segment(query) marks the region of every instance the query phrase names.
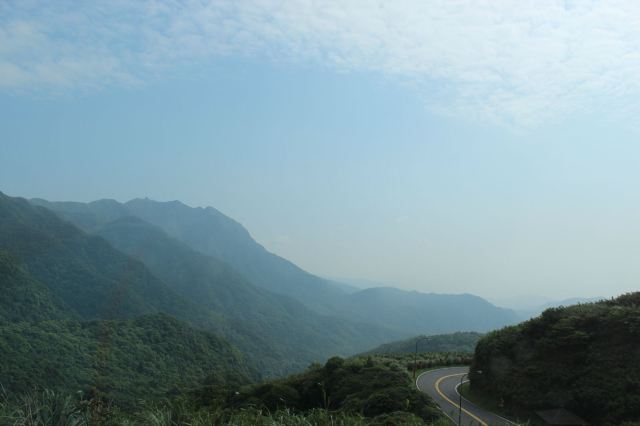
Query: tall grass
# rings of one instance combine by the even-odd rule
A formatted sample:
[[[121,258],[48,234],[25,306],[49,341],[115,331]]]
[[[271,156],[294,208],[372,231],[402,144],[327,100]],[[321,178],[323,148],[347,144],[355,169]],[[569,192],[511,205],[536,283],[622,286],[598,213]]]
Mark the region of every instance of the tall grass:
[[[39,392],[34,392],[11,401],[6,395],[0,395],[0,426],[193,426],[380,426],[399,425],[416,426],[425,424],[422,420],[412,415],[394,413],[372,419],[353,414],[316,409],[301,413],[284,410],[271,413],[267,411],[255,409],[229,410],[213,410],[195,409],[188,404],[180,401],[167,402],[163,404],[149,405],[141,402],[136,413],[123,413],[113,406],[94,400],[87,400],[46,390]],[[451,426],[448,420],[431,424],[435,426]]]

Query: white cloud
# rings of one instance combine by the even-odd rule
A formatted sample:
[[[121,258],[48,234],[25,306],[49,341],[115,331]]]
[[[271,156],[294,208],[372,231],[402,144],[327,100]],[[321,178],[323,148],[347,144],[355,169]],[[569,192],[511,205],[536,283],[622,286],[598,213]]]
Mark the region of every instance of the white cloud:
[[[22,0],[0,6],[0,88],[7,90],[91,89],[117,84],[131,84],[153,78],[176,64],[205,62],[220,55],[247,55],[275,61],[311,63],[347,72],[372,71],[422,90],[429,106],[445,113],[526,124],[602,107],[637,115],[640,95],[640,1],[530,1],[520,0],[454,1],[393,0],[388,2],[333,0],[291,0],[145,1],[37,2]]]

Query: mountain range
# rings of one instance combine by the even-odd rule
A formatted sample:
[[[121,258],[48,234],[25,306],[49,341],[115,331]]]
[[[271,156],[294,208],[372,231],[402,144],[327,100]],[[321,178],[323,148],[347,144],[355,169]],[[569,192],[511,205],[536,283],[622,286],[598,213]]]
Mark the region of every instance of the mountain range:
[[[125,203],[119,203],[113,200],[101,200],[90,203],[31,201],[53,210],[63,218],[90,232],[96,233],[107,224],[123,217],[134,216],[161,229],[169,236],[198,252],[223,261],[257,287],[295,299],[317,313],[340,317],[359,322],[372,323],[406,337],[422,333],[445,333],[463,330],[483,332],[517,322],[518,317],[513,311],[497,307],[476,296],[466,294],[460,295],[429,294],[386,287],[380,287],[361,290],[345,289],[335,282],[312,275],[286,260],[269,252],[254,240],[240,224],[211,207],[203,208],[192,208],[177,201],[167,202],[158,202],[147,199],[135,199]],[[118,240],[110,240],[118,247]]]
[[[202,356],[190,364],[191,377],[217,370],[216,377],[232,381],[281,376],[333,355],[352,355],[386,342],[420,334],[444,333],[461,330],[485,332],[518,321],[514,312],[496,307],[476,296],[427,294],[388,288],[357,289],[309,274],[289,261],[267,251],[240,224],[211,207],[194,209],[181,203],[136,199],[123,204],[109,199],[86,203],[27,200],[0,194],[0,238],[2,299],[0,303],[0,356],[11,361],[3,375],[23,370],[31,372],[29,377],[48,377],[46,372],[55,370],[29,360],[29,354],[46,351],[62,358],[74,341],[88,353],[100,353],[102,330],[110,330],[106,336],[122,336],[119,350],[108,352],[113,362],[125,369],[127,354],[152,352],[157,340],[137,342],[132,336],[163,335],[163,329],[183,330],[169,335],[157,367],[185,361],[189,351],[170,352],[167,345],[190,348],[196,342]],[[89,364],[86,357],[71,363],[73,383],[88,385],[87,375],[100,376],[99,366]],[[30,328],[34,341],[23,338],[23,352],[7,347],[8,336],[19,336],[16,327]],[[57,341],[45,339],[47,327],[58,331]],[[123,382],[133,378],[123,370],[121,375]],[[158,385],[158,393],[171,390]],[[234,370],[238,375],[220,373]]]

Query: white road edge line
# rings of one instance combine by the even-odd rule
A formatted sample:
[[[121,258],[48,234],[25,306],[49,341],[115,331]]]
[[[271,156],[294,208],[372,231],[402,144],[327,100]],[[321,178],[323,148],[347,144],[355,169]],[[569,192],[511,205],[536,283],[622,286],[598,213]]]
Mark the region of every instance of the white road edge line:
[[[471,401],[470,401],[460,394],[459,390],[460,384],[457,384],[454,389],[457,394],[462,398],[462,400],[473,406],[477,406]],[[488,410],[486,411],[488,411],[493,415],[513,425],[517,426],[521,426],[521,425],[494,413]],[[462,384],[470,382],[470,380],[463,380]]]
[[[427,373],[431,373],[431,372],[449,369],[454,368],[458,368],[456,367],[444,367],[435,369],[431,370],[428,370],[421,373],[417,376],[415,384],[417,389],[422,392],[426,393],[426,391],[424,391],[418,386],[418,382],[421,376]],[[457,425],[459,426],[455,419],[445,412],[443,408],[438,404],[436,402],[436,405],[441,412],[455,424],[453,425]]]

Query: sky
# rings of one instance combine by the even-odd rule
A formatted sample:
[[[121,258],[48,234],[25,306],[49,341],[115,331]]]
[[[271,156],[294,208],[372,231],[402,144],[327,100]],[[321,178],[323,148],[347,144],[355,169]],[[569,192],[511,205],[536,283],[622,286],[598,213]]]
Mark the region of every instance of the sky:
[[[106,198],[124,201],[138,197],[181,201],[193,206],[213,206],[243,224],[260,244],[320,276],[365,280],[426,292],[478,294],[493,300],[611,296],[640,288],[640,144],[640,2],[630,1],[271,1],[128,1],[54,2],[0,1],[0,191],[16,196],[83,201]]]

